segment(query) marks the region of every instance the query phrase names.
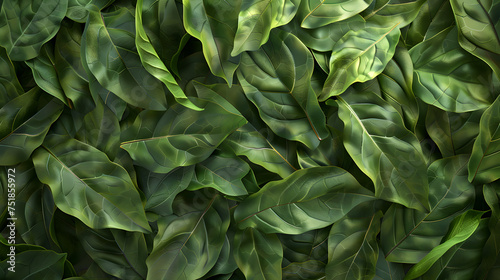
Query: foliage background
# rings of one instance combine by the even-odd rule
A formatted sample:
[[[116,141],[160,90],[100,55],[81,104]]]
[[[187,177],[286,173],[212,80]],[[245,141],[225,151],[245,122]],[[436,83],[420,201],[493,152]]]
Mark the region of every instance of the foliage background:
[[[0,2],[0,158],[1,224],[2,228],[0,273],[2,279],[494,279],[500,275],[499,245],[500,111],[500,0],[233,0],[229,1],[209,0],[18,0]],[[8,272],[7,184],[16,182],[16,273]],[[15,180],[9,180],[7,168],[15,168]]]

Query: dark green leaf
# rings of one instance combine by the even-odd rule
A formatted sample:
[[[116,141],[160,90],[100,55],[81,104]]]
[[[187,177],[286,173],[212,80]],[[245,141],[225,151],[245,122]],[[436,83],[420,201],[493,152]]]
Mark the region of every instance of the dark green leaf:
[[[1,262],[0,263],[0,274],[3,279],[15,280],[20,279],[62,279],[64,271],[64,265],[66,258],[66,254],[60,254],[53,251],[45,250],[37,250],[35,251],[27,251],[16,254],[15,261],[15,272],[9,271],[10,264],[7,263],[7,259]]]

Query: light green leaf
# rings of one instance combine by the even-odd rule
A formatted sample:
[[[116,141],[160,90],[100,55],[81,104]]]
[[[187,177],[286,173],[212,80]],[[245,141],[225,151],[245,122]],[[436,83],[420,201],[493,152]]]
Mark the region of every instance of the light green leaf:
[[[425,173],[426,165],[420,145],[415,135],[405,128],[401,117],[394,108],[373,93],[353,93],[346,95],[345,99],[339,98],[337,102],[339,106],[339,116],[344,123],[344,144],[348,152],[361,170],[374,182],[376,196],[385,200],[399,203],[407,207],[426,212],[429,208],[427,178],[421,175]]]
[[[47,133],[52,124],[57,120],[63,109],[63,105],[54,99],[48,100],[43,96],[40,89],[37,87],[24,94],[14,99],[3,106],[0,110],[0,155],[1,161],[0,165],[14,165],[22,162],[28,160],[33,151],[42,144]]]
[[[456,27],[449,27],[412,48],[409,52],[414,64],[414,77],[413,90],[416,96],[428,104],[433,105],[443,110],[460,113],[477,110],[487,107],[493,101],[491,96],[488,82],[491,72],[487,66],[480,60],[471,55],[461,48],[456,39],[458,35]]]
[[[450,1],[459,30],[459,40],[460,44],[464,49],[483,60],[492,68],[496,75],[500,78],[500,18],[498,15],[498,10],[500,7],[500,1],[496,0],[479,0],[475,1],[457,0]]]
[[[58,135],[48,135],[43,146],[36,150],[33,156],[33,160],[39,180],[50,187],[57,207],[66,213],[79,219],[88,226],[95,229],[113,228],[131,231],[149,232],[150,228],[146,218],[140,197],[128,174],[123,167],[110,161],[106,155],[95,148],[81,142]]]
[[[198,279],[207,273],[216,263],[224,242],[230,219],[227,202],[217,194],[211,198],[204,197],[200,202],[196,202],[197,196],[190,194],[186,201],[181,201],[181,206],[185,208],[173,215],[162,217],[158,222],[158,233],[154,240],[153,250],[146,261],[148,268],[147,279],[155,280],[168,279]]]
[[[88,255],[98,264],[103,271],[120,279],[144,279],[148,270],[144,261],[148,257],[148,252],[146,246],[146,242],[142,233],[138,232],[128,232],[114,229],[108,230],[95,230],[87,227],[81,223],[77,223],[76,232],[79,239]]]
[[[85,54],[85,61],[88,65],[90,72],[94,75],[101,85],[118,96],[129,104],[152,110],[165,110],[167,107],[165,95],[162,85],[159,81],[148,73],[142,66],[140,58],[136,51],[135,40],[135,28],[126,25],[134,22],[134,17],[129,10],[123,8],[114,12],[106,14],[99,11],[95,8],[90,12],[84,32],[85,36],[82,39],[82,50]]]
[[[468,167],[469,171],[468,181],[481,184],[490,183],[500,178],[498,161],[500,160],[499,154],[500,148],[500,143],[496,141],[500,138],[500,98],[497,98],[493,104],[487,109],[486,109],[481,117],[479,129],[479,134],[475,141]]]
[[[143,0],[138,0],[135,15],[135,23],[136,33],[135,42],[142,64],[147,71],[156,78],[165,84],[174,97],[177,102],[191,109],[198,111],[202,109],[192,103],[186,96],[183,91],[179,86],[173,75],[172,75],[158,55],[155,49],[151,43],[144,29],[142,22],[142,16]]]
[[[430,251],[440,244],[441,240],[446,233],[453,218],[472,207],[475,199],[474,188],[467,180],[466,175],[467,155],[461,155],[436,161],[430,165],[428,171],[430,212],[426,213],[406,208],[396,205],[391,206],[384,216],[381,233],[381,246],[386,254],[386,259],[391,262],[408,263],[417,263]]]
[[[245,51],[253,51],[258,50],[261,46],[267,42],[271,29],[287,24],[294,16],[297,11],[300,1],[296,0],[253,0],[249,1],[243,1],[238,16],[238,28],[235,35],[234,46],[231,56],[235,56]]]
[[[350,31],[343,36],[333,47],[332,53],[329,64],[330,71],[324,85],[323,91],[319,97],[321,102],[332,96],[340,95],[352,84],[358,82],[364,82],[372,79],[382,72],[394,54],[400,36],[400,32],[396,25],[389,27],[385,27],[370,25],[368,27],[355,31]]]
[[[283,180],[269,182],[258,192],[251,195],[238,205],[235,211],[235,219],[239,224],[239,228],[254,227],[265,233],[275,233],[298,234],[311,230],[325,227],[339,220],[358,204],[375,199],[372,193],[360,185],[353,176],[344,170],[337,167],[314,167],[297,171]]]
[[[465,241],[475,232],[479,225],[481,217],[485,212],[474,210],[468,210],[468,211],[456,217],[451,224],[447,234],[443,239],[443,243],[433,248],[421,261],[416,264],[409,270],[404,279],[406,280],[413,279],[420,276],[429,270],[432,266],[437,261],[454,246]]]
[[[310,84],[314,63],[313,57],[307,48],[294,35],[283,32],[273,31],[269,40],[259,51],[249,52],[242,55],[240,68],[236,74],[248,99],[252,101],[258,109],[261,118],[276,134],[289,140],[300,141],[310,148],[315,148],[323,138],[328,136],[325,117],[321,110],[315,94]]]
[[[143,111],[122,138],[126,142],[122,142],[121,147],[127,151],[138,165],[158,173],[166,173],[177,167],[191,165],[207,159],[229,134],[246,123],[245,119],[228,103],[221,103],[225,99],[219,100],[191,99],[193,103],[205,110],[201,111],[195,111],[177,104],[171,107],[164,113],[152,117],[153,112]]]
[[[229,1],[183,0],[183,13],[184,27],[189,34],[202,42],[204,55],[212,73],[217,76],[225,79],[229,86],[232,86],[233,76],[235,71],[239,63],[239,56],[233,57],[231,54],[233,47],[235,35],[238,23],[238,11],[242,2],[241,0]]]
[[[116,0],[68,0],[68,8],[66,13],[66,17],[76,22],[80,23],[84,23],[87,21],[89,13],[89,7],[96,6],[100,11],[111,4]]]
[[[349,18],[359,13],[367,8],[373,0],[303,0],[299,9],[298,16],[302,21],[301,23],[301,27],[308,28],[316,28],[320,27]]]
[[[66,13],[68,5],[68,0],[42,0],[38,1],[24,0],[18,1],[2,1],[2,6],[0,12],[0,45],[6,48],[8,54],[11,59],[17,61],[28,60],[34,58],[38,55],[43,44],[44,44],[54,37],[59,30],[60,24]]]
[[[417,16],[420,11],[420,7],[428,0],[374,0],[368,8],[361,13],[365,20],[376,23],[380,25],[392,26],[399,23],[398,27],[403,28],[412,22]]]
[[[245,276],[246,280],[265,280],[280,279],[282,278],[281,263],[283,255],[281,243],[275,234],[264,234],[256,229],[248,228],[242,231],[237,231],[234,239],[235,253],[234,257],[238,266]]]

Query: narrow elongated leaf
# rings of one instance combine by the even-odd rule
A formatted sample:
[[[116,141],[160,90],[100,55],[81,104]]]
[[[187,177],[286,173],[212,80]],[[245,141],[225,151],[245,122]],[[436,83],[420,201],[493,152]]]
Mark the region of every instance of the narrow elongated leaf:
[[[62,279],[64,272],[64,265],[67,254],[65,253],[60,254],[53,251],[45,250],[33,250],[31,251],[27,251],[16,254],[15,259],[15,272],[9,271],[10,264],[7,263],[8,259],[3,260],[0,264],[0,276],[4,279],[20,280],[23,279]]]
[[[294,0],[253,0],[249,1],[243,1],[238,16],[238,28],[235,35],[234,44],[234,48],[231,54],[234,57],[244,51],[254,51],[258,49],[267,42],[271,29],[288,23],[293,17],[297,11],[300,1]]]
[[[256,229],[248,228],[242,231],[238,231],[235,235],[234,243],[235,249],[235,260],[247,280],[263,280],[280,279],[282,278],[281,263],[283,255],[281,243],[275,234],[264,234]]]
[[[354,207],[360,203],[374,199],[373,194],[362,186],[346,171],[337,167],[315,167],[297,171],[282,180],[268,183],[258,192],[245,199],[235,210],[235,219],[239,224],[239,228],[254,227],[265,233],[274,233],[299,234],[307,231],[324,227],[329,225],[340,219]]]
[[[354,0],[356,1],[348,0],[303,0],[299,10],[299,16],[302,20],[301,27],[308,28],[316,28],[346,19],[359,13],[368,7],[373,0]]]
[[[415,135],[406,129],[400,116],[394,108],[371,92],[361,94],[350,94],[338,100],[339,110],[339,116],[345,124],[344,139],[344,144],[347,150],[360,169],[374,182],[376,196],[385,200],[395,202],[422,211],[429,209],[427,179],[420,174],[425,173],[426,167],[421,148]]]
[[[479,0],[475,1],[455,0],[450,1],[459,30],[459,41],[461,46],[469,52],[485,61],[493,70],[500,79],[500,18],[498,15],[498,10],[500,7],[500,1],[496,0],[490,1]]]
[[[415,95],[428,104],[433,105],[443,110],[460,113],[481,109],[487,107],[493,101],[490,95],[489,87],[487,82],[491,73],[488,67],[480,60],[471,55],[461,48],[456,39],[457,35],[457,31],[456,27],[449,27],[412,48],[409,52],[414,64],[414,79],[413,88]]]
[[[380,230],[380,219],[383,215],[380,211],[372,215],[370,211],[363,207],[352,210],[357,214],[355,215],[349,214],[343,219],[336,223],[332,226],[328,240],[329,254],[329,260],[326,269],[327,279],[372,279],[375,275],[377,261],[379,250],[376,237]],[[364,215],[360,215],[356,211],[362,209]]]
[[[364,82],[372,79],[382,72],[394,54],[396,46],[400,36],[400,32],[396,25],[389,27],[372,26],[356,31],[350,31],[341,38],[333,47],[332,53],[329,64],[330,71],[328,77],[325,82],[323,90],[319,98],[322,102],[332,96],[340,95],[352,84],[356,82]]]
[[[500,168],[498,165],[499,158],[500,145],[497,141],[500,137],[500,98],[497,98],[495,101],[483,114],[480,121],[479,134],[475,141],[468,167],[469,169],[469,181],[476,183],[490,183],[500,178],[498,171]]]
[[[281,32],[272,31],[269,42],[256,52],[249,52],[242,55],[241,65],[238,71],[238,78],[246,95],[256,106],[262,119],[277,135],[290,140],[300,141],[310,148],[314,148],[318,145],[320,140],[329,136],[325,126],[325,117],[319,106],[316,96],[310,85],[310,81],[313,69],[313,57],[306,47],[294,35]]]
[[[388,261],[406,263],[417,263],[430,251],[439,244],[446,232],[453,218],[466,210],[471,208],[474,202],[474,188],[467,180],[466,176],[467,154],[438,160],[431,164],[428,170],[430,212],[426,213],[404,208],[396,205],[391,206],[384,216],[381,233],[381,245]]]
[[[23,1],[3,1],[0,12],[0,45],[6,48],[9,57],[13,60],[19,61],[31,59],[37,56],[43,44],[53,38],[59,29],[60,24],[66,13],[68,5],[68,0],[49,0],[35,1],[25,0]]]
[[[2,159],[0,165],[13,165],[27,160],[35,149],[41,145],[51,125],[57,120],[63,109],[63,105],[59,102],[55,100],[51,100],[47,101],[40,97],[42,94],[40,88],[35,88],[28,92],[19,96],[3,106],[0,110],[0,156]]]
[[[205,160],[229,134],[247,122],[242,115],[220,96],[219,99],[211,100],[191,99],[197,106],[205,109],[201,111],[195,111],[176,104],[160,116],[151,118],[152,112],[143,111],[138,117],[123,139],[127,141],[120,144],[131,156],[137,164],[149,169],[154,172],[166,173],[177,167],[191,165]]]
[[[191,206],[190,204],[182,205],[189,208],[177,215],[171,215],[163,218],[158,221],[158,233],[155,238],[154,243],[153,250],[146,261],[148,268],[148,272],[147,279],[156,280],[165,279],[198,279],[207,273],[214,265],[217,260],[226,236],[225,234],[229,225],[229,209],[226,201],[217,194],[213,198],[200,204]]]
[[[444,238],[444,242],[432,249],[420,262],[416,264],[409,270],[404,279],[414,279],[419,276],[428,271],[434,263],[454,246],[465,241],[473,234],[480,224],[480,219],[484,212],[473,210],[468,210],[468,211],[456,217],[451,224],[448,233]]]
[[[234,57],[231,55],[238,20],[238,15],[235,11],[239,10],[242,0],[228,1],[222,1],[188,0],[183,0],[183,13],[184,27],[189,34],[202,42],[203,46],[203,53],[212,73],[217,76],[223,78],[231,87],[234,73],[239,63],[239,56]]]
[[[193,104],[186,96],[173,76],[159,57],[155,49],[151,43],[144,29],[142,22],[142,16],[143,0],[138,0],[135,16],[135,23],[136,33],[135,42],[139,56],[140,56],[142,64],[147,71],[156,78],[164,83],[175,98],[177,102],[193,110],[202,110],[202,109]]]
[[[365,20],[376,23],[381,25],[392,26],[395,24],[399,24],[398,28],[403,28],[413,21],[417,16],[420,11],[420,7],[427,1],[425,0],[374,0],[370,6],[370,7],[365,10],[361,13]]]
[[[103,87],[114,93],[129,104],[152,110],[165,110],[167,106],[164,90],[160,82],[146,71],[142,66],[140,58],[136,51],[135,40],[135,32],[134,28],[124,29],[124,22],[133,22],[134,18],[130,11],[124,8],[109,14],[104,14],[94,8],[90,13],[84,32],[86,34],[82,41],[82,52],[85,52],[86,63],[89,69]]]
[[[66,213],[79,219],[88,226],[96,229],[113,228],[131,231],[149,232],[150,230],[139,195],[128,174],[120,165],[110,162],[106,155],[95,148],[73,139],[57,135],[50,135],[45,140],[43,146],[36,150],[33,156],[33,160],[39,180],[50,187],[57,207]]]
[[[118,230],[93,230],[78,222],[76,231],[79,239],[86,251],[99,266],[103,271],[120,279],[142,279],[146,278],[147,268],[144,261],[148,255],[146,244],[143,234],[138,232],[129,232]]]

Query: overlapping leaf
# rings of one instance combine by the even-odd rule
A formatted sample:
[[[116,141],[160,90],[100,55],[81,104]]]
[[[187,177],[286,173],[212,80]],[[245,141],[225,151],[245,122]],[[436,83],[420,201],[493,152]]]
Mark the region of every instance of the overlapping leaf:
[[[307,28],[316,28],[346,19],[359,13],[367,8],[373,0],[357,0],[353,1],[345,0],[303,0],[299,10],[299,17],[302,21],[300,26]]]

